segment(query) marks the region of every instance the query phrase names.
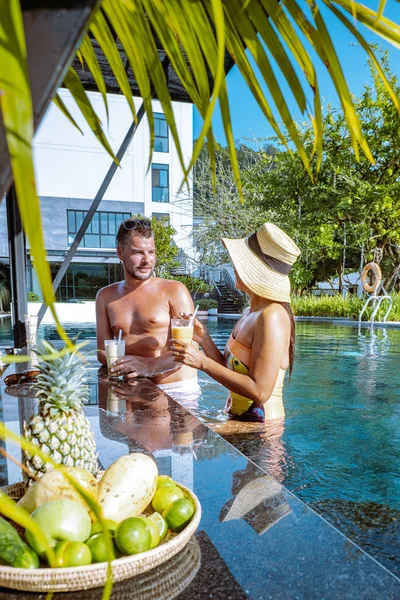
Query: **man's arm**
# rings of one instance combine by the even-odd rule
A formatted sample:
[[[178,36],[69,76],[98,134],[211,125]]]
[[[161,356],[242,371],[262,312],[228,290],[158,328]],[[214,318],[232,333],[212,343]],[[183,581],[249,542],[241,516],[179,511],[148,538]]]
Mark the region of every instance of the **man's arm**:
[[[105,294],[105,290],[101,289],[97,294],[96,299],[96,326],[97,348],[97,355],[98,361],[104,365],[107,365],[106,357],[104,340],[113,339],[113,333],[110,324],[106,309]]]

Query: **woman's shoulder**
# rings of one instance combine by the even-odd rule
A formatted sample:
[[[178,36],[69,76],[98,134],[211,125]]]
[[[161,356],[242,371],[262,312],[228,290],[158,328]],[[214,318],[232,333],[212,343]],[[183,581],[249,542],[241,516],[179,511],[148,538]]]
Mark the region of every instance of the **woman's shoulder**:
[[[266,325],[271,324],[277,325],[278,324],[284,326],[290,324],[290,317],[288,312],[282,304],[278,302],[272,302],[261,310],[258,318],[259,322],[261,322]]]

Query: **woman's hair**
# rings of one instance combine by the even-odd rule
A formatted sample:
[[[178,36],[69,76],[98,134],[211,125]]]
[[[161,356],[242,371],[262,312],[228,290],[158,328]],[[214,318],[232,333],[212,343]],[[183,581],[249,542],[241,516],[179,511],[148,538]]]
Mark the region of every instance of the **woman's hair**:
[[[295,352],[295,321],[293,312],[289,303],[282,303],[283,308],[284,307],[288,314],[290,321],[291,328],[290,332],[289,355],[289,376],[291,376],[292,371],[293,367]]]

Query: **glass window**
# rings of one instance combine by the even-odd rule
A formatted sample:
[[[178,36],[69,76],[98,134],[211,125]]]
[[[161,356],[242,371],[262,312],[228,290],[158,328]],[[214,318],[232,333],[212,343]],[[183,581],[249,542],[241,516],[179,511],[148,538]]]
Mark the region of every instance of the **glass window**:
[[[164,164],[152,164],[152,202],[169,202],[169,166]]]
[[[169,213],[157,213],[153,212],[152,215],[156,220],[161,222],[166,225],[166,226],[170,224],[170,217]]]
[[[68,232],[71,233],[76,233],[75,218],[75,211],[68,210],[67,212],[68,220]]]
[[[95,213],[80,244],[81,247],[92,248],[116,248],[116,233],[121,222],[131,217],[130,213],[117,213],[100,211]],[[87,213],[82,211],[67,210],[68,237],[68,245],[72,244],[76,233],[83,221]]]
[[[91,231],[92,233],[97,234],[99,233],[99,221],[100,221],[99,217],[99,213],[95,213],[93,216],[91,223],[92,228]]]
[[[116,232],[115,213],[109,213],[108,216],[108,222],[109,226],[108,229],[108,233],[116,235]]]
[[[154,113],[154,125],[155,131],[154,150],[158,152],[169,152],[169,146],[168,125],[165,118],[164,114],[160,113]]]

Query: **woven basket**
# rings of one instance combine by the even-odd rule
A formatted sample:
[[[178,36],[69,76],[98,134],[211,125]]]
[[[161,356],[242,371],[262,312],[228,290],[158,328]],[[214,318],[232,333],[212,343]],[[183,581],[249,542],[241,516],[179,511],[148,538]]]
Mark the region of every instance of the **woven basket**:
[[[100,587],[106,584],[108,563],[98,563],[87,566],[55,569],[50,568],[26,569],[4,566],[0,566],[0,586],[18,590],[37,592],[46,592],[77,591]],[[169,560],[186,546],[198,527],[201,517],[201,507],[198,499],[194,493],[183,485],[178,485],[190,496],[195,506],[195,513],[192,519],[182,532],[152,550],[138,554],[117,559],[112,562],[113,583],[117,583],[146,572]],[[18,483],[13,485],[1,488],[0,491],[6,494],[15,500],[19,500],[25,492],[26,488],[25,483]]]

